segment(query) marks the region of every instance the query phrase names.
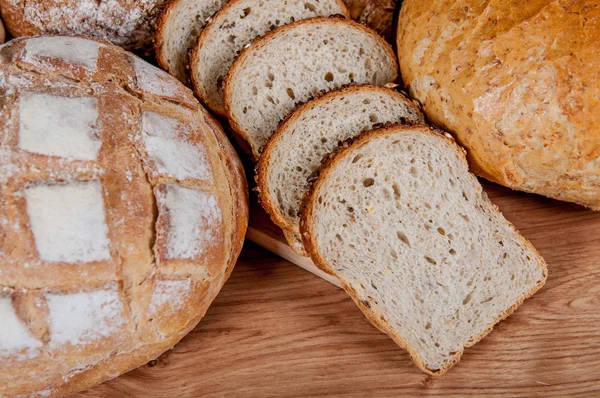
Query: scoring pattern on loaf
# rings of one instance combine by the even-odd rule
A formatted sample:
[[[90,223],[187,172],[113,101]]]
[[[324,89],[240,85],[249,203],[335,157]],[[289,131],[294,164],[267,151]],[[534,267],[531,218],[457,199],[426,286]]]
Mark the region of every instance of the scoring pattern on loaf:
[[[116,47],[79,38],[53,38],[50,47],[46,37],[17,39],[0,49],[0,101],[6,110],[0,113],[0,244],[0,318],[0,395],[30,394],[42,389],[52,396],[67,393],[115,376],[159,355],[178,341],[197,323],[226,279],[239,252],[247,218],[247,207],[240,183],[241,166],[223,140],[219,127],[185,87],[164,73]],[[102,367],[111,369],[106,375],[93,373]],[[22,379],[23,372],[30,372],[35,378]]]

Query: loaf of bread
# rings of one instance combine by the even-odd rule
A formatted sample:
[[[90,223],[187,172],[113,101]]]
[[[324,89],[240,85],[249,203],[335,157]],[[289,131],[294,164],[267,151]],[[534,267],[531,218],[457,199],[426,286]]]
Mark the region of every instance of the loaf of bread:
[[[190,57],[190,75],[194,92],[198,95],[202,102],[219,115],[225,116],[222,81],[240,50],[255,39],[278,26],[292,22],[317,16],[342,15],[348,17],[348,11],[341,0],[232,0],[227,3],[210,21],[202,31]]]
[[[435,1],[405,0],[401,8],[397,41],[403,79],[413,96],[421,102],[429,119],[452,133],[467,150],[471,167],[476,174],[511,188],[577,203],[600,211],[600,60],[597,47],[600,40],[600,22],[597,0],[565,1],[543,0],[531,2],[493,2],[445,0]]]
[[[193,46],[209,18],[218,11],[226,0],[170,0],[159,17],[157,23],[154,48],[159,65],[165,70],[185,84],[189,83],[187,68],[189,63],[189,51]]]
[[[331,92],[300,106],[289,115],[269,140],[262,153],[257,170],[257,178],[259,197],[262,205],[275,223],[281,227],[291,248],[300,255],[306,255],[299,233],[299,215],[301,203],[310,186],[308,180],[320,167],[322,159],[337,148],[339,144],[377,126],[387,123],[413,122],[424,122],[423,116],[417,104],[395,90],[371,85],[358,85]]]
[[[5,42],[6,38],[6,33],[4,25],[1,19],[0,20],[0,44],[2,44]]]
[[[130,50],[146,50],[151,48],[154,30],[154,26],[157,16],[167,0],[111,0],[93,1],[71,0],[42,0],[34,1],[12,0],[0,0],[0,13],[5,22],[7,30],[14,36],[49,35],[67,35],[78,34],[106,40]]]
[[[494,324],[510,315],[523,301],[543,286],[547,275],[546,264],[534,248],[487,198],[476,178],[469,173],[464,151],[449,138],[423,125],[392,127],[365,133],[330,159],[322,168],[302,211],[301,230],[306,248],[317,266],[335,277],[371,322],[409,352],[415,364],[430,375],[442,374],[459,361],[465,347],[473,345],[491,331]]]
[[[296,22],[275,29],[245,48],[233,64],[225,79],[225,104],[228,117],[232,127],[251,146],[254,156],[258,159],[262,148],[281,122],[294,107],[318,95],[351,83],[366,83],[381,85],[394,81],[398,72],[396,57],[390,45],[373,31],[358,23],[342,18],[319,17]]]
[[[394,17],[398,4],[402,1],[394,0],[344,0],[350,12],[351,18],[363,23],[381,35],[387,40],[391,42],[394,40],[394,33],[393,29]]]
[[[232,271],[243,242],[248,216],[246,184],[241,164],[216,121],[197,102],[190,91],[166,73],[109,43],[73,37],[42,37],[14,40],[0,48],[0,320],[0,396],[58,396],[79,390],[117,376],[154,358],[174,345],[197,324]]]

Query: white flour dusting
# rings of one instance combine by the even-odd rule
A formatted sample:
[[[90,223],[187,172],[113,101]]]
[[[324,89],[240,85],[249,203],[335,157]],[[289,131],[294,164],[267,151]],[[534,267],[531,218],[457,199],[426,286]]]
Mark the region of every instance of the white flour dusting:
[[[177,280],[158,280],[151,299],[150,305],[148,310],[150,315],[156,315],[158,310],[160,310],[162,306],[168,303],[171,309],[176,309],[185,302],[190,293],[191,287],[191,280],[189,279]]]
[[[107,260],[110,258],[108,232],[105,220],[104,202],[99,181],[66,184],[44,185],[33,186],[25,189],[25,195],[27,206],[27,211],[37,250],[41,259],[50,262],[64,262],[71,263]]]
[[[28,152],[79,160],[95,160],[101,147],[101,131],[98,120],[98,99],[93,97],[83,97],[73,98],[29,92],[22,92],[19,99],[19,148]]]
[[[22,323],[16,315],[10,296],[0,295],[0,318],[2,325],[0,328],[0,357],[11,356],[20,351],[25,350],[21,358],[25,359],[34,357],[38,354],[37,349],[42,348],[42,342],[31,336],[28,329]]]
[[[176,132],[180,131],[188,135],[192,134],[188,128],[178,120],[160,115],[153,112],[144,112],[142,119],[142,127],[143,141],[150,159],[160,174],[168,174],[180,180],[188,178],[194,178],[206,181],[212,181],[212,174],[208,161],[205,147],[178,138]]]
[[[60,59],[83,67],[95,73],[99,50],[102,45],[98,42],[75,37],[38,37],[29,39],[26,43],[25,48],[25,53],[22,58],[26,62],[39,66],[43,66],[46,62],[44,58],[49,58]]]
[[[96,339],[106,338],[119,331],[126,322],[124,315],[124,307],[118,293],[118,286],[114,284],[102,290],[69,294],[49,293],[45,294],[49,309],[50,347],[56,347],[64,344],[77,345],[83,345],[93,343]]]
[[[205,192],[186,188],[174,185],[167,185],[165,195],[158,195],[157,200],[165,205],[167,209],[170,223],[170,229],[167,236],[167,257],[175,258],[191,259],[205,253],[206,249],[213,244],[220,229],[221,217],[221,211],[214,196]]]
[[[136,74],[137,81],[139,89],[160,96],[175,98],[180,97],[176,94],[182,88],[177,80],[167,73],[160,69],[150,64],[136,56],[131,55],[134,61],[134,67]]]

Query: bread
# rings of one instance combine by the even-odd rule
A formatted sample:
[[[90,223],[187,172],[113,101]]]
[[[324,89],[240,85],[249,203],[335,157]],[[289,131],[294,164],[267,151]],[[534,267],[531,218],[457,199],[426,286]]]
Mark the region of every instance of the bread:
[[[278,26],[291,22],[318,16],[325,16],[339,14],[349,17],[348,12],[341,0],[232,0],[225,5],[211,20],[202,31],[190,58],[190,75],[194,90],[203,103],[216,113],[225,116],[224,101],[222,87],[223,80],[239,51],[257,37],[262,35]]]
[[[424,122],[423,116],[417,105],[395,90],[369,85],[349,87],[328,93],[297,108],[281,125],[265,146],[259,162],[257,177],[259,195],[261,203],[274,222],[284,230],[289,244],[298,254],[306,255],[299,234],[299,213],[302,199],[310,187],[308,180],[313,173],[317,171],[323,158],[338,147],[339,143],[354,137],[364,131],[385,123],[416,122]]]
[[[365,24],[381,35],[390,42],[394,42],[394,29],[393,31],[394,18],[397,6],[400,2],[397,0],[345,0],[351,15],[351,18]]]
[[[305,245],[312,259],[319,268],[335,277],[371,322],[409,352],[416,365],[430,375],[442,374],[459,361],[465,347],[473,345],[493,329],[494,324],[510,315],[525,300],[545,284],[547,271],[544,259],[487,198],[476,178],[470,174],[463,150],[450,139],[422,125],[393,127],[364,133],[351,145],[343,149],[324,165],[302,212],[301,230]]]
[[[215,120],[196,101],[191,92],[169,75],[113,45],[74,37],[39,37],[13,40],[0,49],[0,309],[0,396],[58,396],[77,391],[114,377],[153,359],[174,345],[197,324],[231,272],[242,246],[248,218],[247,194],[242,166]]]
[[[160,15],[157,22],[154,47],[158,63],[162,68],[185,84],[189,83],[187,68],[189,61],[188,51],[192,48],[205,25],[208,18],[218,11],[226,0],[170,0]]]
[[[4,26],[2,21],[0,18],[0,44],[2,44],[5,42],[6,38],[6,34]]]
[[[341,18],[327,18],[321,17],[297,22],[277,28],[247,47],[235,61],[225,79],[225,105],[232,129],[249,143],[256,158],[269,137],[274,133],[281,120],[297,105],[323,92],[329,91],[350,83],[367,83],[383,85],[396,79],[398,71],[394,53],[389,45],[373,31],[360,24]]]
[[[478,175],[511,188],[580,204],[600,211],[600,78],[597,48],[600,37],[600,22],[596,1],[588,0],[560,2],[549,0],[517,3],[443,0],[434,2],[404,0],[400,14],[398,34],[398,50],[403,78],[413,96],[423,104],[425,113],[431,121],[451,132],[468,151],[471,168]]]
[[[92,1],[68,0],[42,0],[34,1],[12,0],[0,0],[0,12],[8,30],[12,36],[53,35],[68,35],[77,34],[89,36],[106,40],[130,50],[146,50],[151,48],[152,44],[154,25],[159,12],[167,0],[114,0]]]

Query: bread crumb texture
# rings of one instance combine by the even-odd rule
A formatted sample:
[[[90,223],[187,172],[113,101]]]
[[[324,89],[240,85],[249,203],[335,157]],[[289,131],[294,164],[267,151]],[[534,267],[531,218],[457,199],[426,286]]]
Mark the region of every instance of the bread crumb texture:
[[[244,178],[237,169],[219,127],[193,97],[191,92],[169,75],[117,47],[76,37],[16,39],[0,48],[0,274],[0,396],[40,394],[48,397],[76,391],[116,376],[160,355],[183,337],[198,322],[230,273],[241,245],[247,214],[237,206],[246,195],[231,184],[232,180]]]
[[[401,8],[397,41],[403,80],[410,88],[411,94],[423,104],[425,113],[432,122],[451,132],[468,151],[470,164],[476,174],[509,187],[581,204],[600,211],[600,67],[597,49],[600,38],[600,14],[596,0],[540,0],[524,2],[491,2],[446,0],[432,2],[405,0]]]
[[[504,318],[544,284],[547,273],[545,262],[531,245],[487,198],[476,178],[469,172],[463,152],[449,139],[426,128],[400,126],[368,133],[326,166],[314,189],[303,215],[303,235],[309,252],[319,267],[336,276],[368,318],[409,352],[417,365],[430,374],[442,374],[459,360],[464,348],[475,343],[489,332],[496,322]]]

